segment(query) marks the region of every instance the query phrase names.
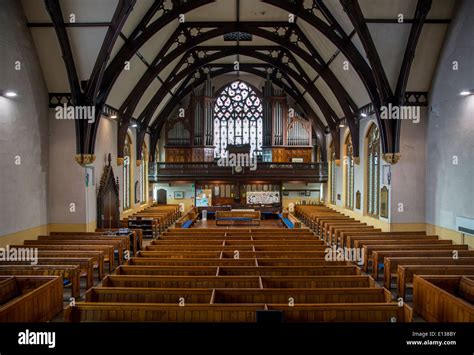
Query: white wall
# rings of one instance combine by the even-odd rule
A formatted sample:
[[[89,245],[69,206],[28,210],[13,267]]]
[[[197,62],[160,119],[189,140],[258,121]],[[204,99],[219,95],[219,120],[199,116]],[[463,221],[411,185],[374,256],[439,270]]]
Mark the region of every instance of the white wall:
[[[0,96],[0,198],[1,203],[0,224],[0,236],[48,224],[48,214],[47,204],[48,194],[48,93],[36,52],[20,2],[15,0],[2,0],[0,6],[0,90],[13,90],[19,95],[13,99]],[[19,71],[14,68],[17,60],[21,66]]]
[[[471,18],[474,11],[474,2],[469,0],[460,1],[457,15],[453,20],[446,40],[446,44],[441,56],[433,83],[432,93],[430,99],[431,107],[427,130],[427,179],[426,202],[426,217],[427,223],[453,230],[456,228],[455,216],[462,216],[474,218],[474,165],[473,161],[474,143],[474,96],[463,97],[458,94],[463,90],[474,89],[474,40],[474,23]],[[459,64],[458,70],[453,70],[453,61]]]

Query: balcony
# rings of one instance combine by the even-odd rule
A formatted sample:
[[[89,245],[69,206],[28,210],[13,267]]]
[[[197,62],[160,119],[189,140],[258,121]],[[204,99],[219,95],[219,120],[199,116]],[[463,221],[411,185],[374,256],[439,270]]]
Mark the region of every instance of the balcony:
[[[176,181],[203,181],[207,180],[232,181],[239,180],[243,181],[250,180],[279,181],[293,181],[318,182],[325,183],[328,179],[328,163],[258,163],[256,169],[252,170],[248,167],[242,167],[241,171],[236,170],[235,168],[218,166],[216,162],[203,163],[150,163],[149,168],[149,178],[150,182]]]

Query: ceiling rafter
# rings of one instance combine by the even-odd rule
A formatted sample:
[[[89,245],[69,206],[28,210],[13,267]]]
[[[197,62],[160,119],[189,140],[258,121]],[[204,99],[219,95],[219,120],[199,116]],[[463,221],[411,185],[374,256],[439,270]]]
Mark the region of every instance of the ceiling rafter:
[[[301,58],[319,74],[326,82],[329,88],[334,92],[334,96],[341,107],[349,124],[354,143],[358,143],[358,128],[355,113],[358,109],[353,100],[341,84],[303,33],[297,26],[293,26],[286,22],[241,22],[237,24],[233,22],[188,22],[179,26],[168,40],[140,80],[131,92],[120,110],[131,115],[142,95],[153,79],[166,66],[188,50],[208,40],[227,33],[239,30],[256,35],[271,41],[285,48],[290,52]],[[337,129],[336,125],[330,122],[339,120],[328,114],[326,118],[332,129]],[[178,44],[174,50],[168,51],[174,44]],[[358,156],[358,149],[354,150],[354,156]],[[314,58],[318,58],[319,62],[315,62]]]
[[[151,149],[155,149],[159,137],[159,133],[167,118],[175,108],[177,104],[177,98],[181,99],[182,99],[192,91],[196,87],[200,86],[207,79],[206,75],[201,75],[199,79],[193,83],[187,84],[185,80],[176,91],[177,97],[170,100],[156,118],[151,127]],[[315,123],[319,119],[317,115],[303,97],[296,87],[290,87],[279,80],[277,80],[273,83],[285,90],[293,99],[308,115]],[[240,71],[250,73],[261,77],[266,78],[268,70],[271,66],[267,64],[258,63],[254,64],[247,63],[240,65]],[[233,64],[215,64],[209,64],[208,67],[217,69],[214,71],[210,71],[208,76],[212,78],[235,71]],[[318,128],[319,127],[316,123],[317,136],[322,149],[325,149],[325,132]],[[265,70],[259,70],[256,68],[262,68]]]
[[[94,123],[89,123],[89,120],[75,120],[76,138],[76,161],[80,164],[86,164],[94,161],[93,148],[95,140],[95,135],[94,126],[98,126],[101,112],[105,103],[100,108],[99,112],[97,112],[96,95],[98,88],[101,83],[108,60],[114,44],[128,16],[132,10],[136,0],[120,0],[117,5],[116,9],[95,63],[89,80],[84,83],[84,92],[83,92],[79,81],[68,35],[67,33],[59,0],[45,0],[45,7],[52,20],[59,43],[62,52],[71,91],[73,105],[78,106],[94,106],[96,109]]]
[[[208,65],[213,61],[237,54],[243,55],[257,59],[269,64],[284,73],[295,81],[299,81],[310,94],[313,99],[320,107],[323,113],[331,119],[328,123],[336,132],[336,122],[338,119],[334,112],[316,87],[312,85],[304,70],[296,63],[297,72],[288,65],[292,62],[283,63],[273,58],[272,53],[278,53],[278,57],[288,57],[288,52],[283,48],[276,46],[246,46],[242,47],[224,46],[204,46],[197,47],[191,52],[184,56],[181,62],[186,63],[185,57],[194,57],[195,53],[202,53],[212,52],[212,54],[207,55],[197,62],[189,63],[185,66],[177,65],[167,79],[167,84],[171,87],[175,86],[180,81],[190,73],[204,66]],[[141,126],[148,126],[158,106],[162,101],[166,94],[165,90],[160,88],[137,119],[141,120]],[[325,127],[320,121],[316,122],[323,133]],[[280,55],[281,51],[285,54]],[[305,82],[301,83],[302,78]],[[261,53],[266,51],[267,54]]]

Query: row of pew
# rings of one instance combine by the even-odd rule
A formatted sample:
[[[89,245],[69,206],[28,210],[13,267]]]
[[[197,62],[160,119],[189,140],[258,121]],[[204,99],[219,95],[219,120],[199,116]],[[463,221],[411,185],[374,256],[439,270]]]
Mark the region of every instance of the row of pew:
[[[372,277],[361,273],[361,269],[349,262],[326,261],[325,257],[327,247],[309,228],[293,229],[279,228],[269,229],[244,227],[238,228],[170,228],[124,264],[117,267],[113,273],[105,277],[101,286],[94,287],[87,291],[85,302],[78,302],[66,308],[65,319],[72,322],[91,321],[214,322],[258,322],[270,319],[286,322],[374,322],[411,322],[412,310],[407,304],[401,305],[393,300],[390,291],[376,286]]]
[[[124,228],[142,228],[145,235],[152,238],[156,238],[160,233],[173,224],[182,216],[179,205],[156,205],[145,208],[144,210],[135,213],[121,220],[121,226]]]
[[[62,311],[64,300],[79,299],[87,290],[101,282],[104,277],[141,248],[141,242],[138,236],[140,231],[130,231],[130,235],[107,235],[102,232],[83,233],[71,232],[53,232],[49,235],[39,236],[34,240],[25,240],[22,245],[8,245],[9,250],[13,250],[24,257],[11,260],[0,260],[0,322],[39,322],[49,320]],[[37,310],[31,306],[40,305]]]
[[[422,315],[426,315],[421,306],[426,306],[427,298],[420,302],[420,295],[429,294],[419,288],[426,288],[430,282],[439,278],[441,283],[448,274],[458,278],[464,276],[468,278],[474,275],[474,251],[464,244],[455,244],[450,240],[442,240],[436,235],[428,235],[423,231],[385,232],[324,206],[296,206],[296,215],[307,225],[311,227],[322,241],[330,246],[347,250],[358,250],[363,257],[361,263],[362,271],[369,274],[377,281],[382,277],[381,281],[386,289],[390,290],[394,288],[396,297],[404,301],[414,301],[414,310]],[[474,311],[472,300],[464,297],[465,293],[456,293],[455,297],[449,298],[450,304],[463,305],[464,313],[455,311],[453,306],[452,314],[445,316],[440,312],[440,322],[447,319],[459,321],[474,320]],[[427,319],[431,321],[437,318],[431,314]],[[415,284],[415,280],[418,275],[422,278]],[[430,300],[435,303],[436,298]],[[423,279],[425,275],[430,277]]]

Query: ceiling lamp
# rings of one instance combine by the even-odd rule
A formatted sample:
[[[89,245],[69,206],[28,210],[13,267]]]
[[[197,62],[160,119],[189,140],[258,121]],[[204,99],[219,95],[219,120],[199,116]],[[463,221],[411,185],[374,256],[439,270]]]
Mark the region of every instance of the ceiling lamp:
[[[12,98],[17,96],[17,93],[13,91],[6,91],[2,92],[2,95],[6,97]]]
[[[364,118],[367,117],[367,114],[362,112],[361,114],[360,112],[360,116]]]
[[[111,115],[110,118],[115,119],[117,118],[117,115],[113,114],[115,115]]]
[[[467,96],[472,95],[474,94],[474,90],[464,90],[460,92],[459,95],[463,96]]]

